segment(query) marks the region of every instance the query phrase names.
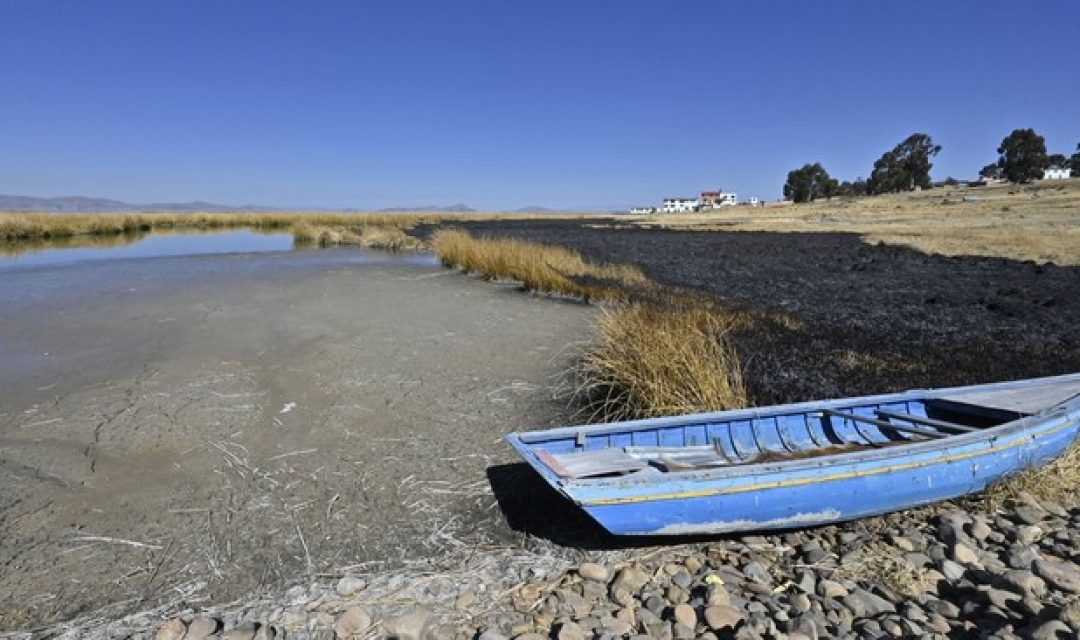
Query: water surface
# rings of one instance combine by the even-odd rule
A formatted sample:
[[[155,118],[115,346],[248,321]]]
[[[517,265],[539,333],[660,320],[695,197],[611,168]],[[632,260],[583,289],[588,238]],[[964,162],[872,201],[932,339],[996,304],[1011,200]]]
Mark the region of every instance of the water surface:
[[[293,250],[293,239],[290,233],[257,233],[250,230],[232,230],[217,232],[154,233],[138,236],[114,236],[102,238],[79,238],[37,245],[12,243],[0,246],[0,269],[15,267],[55,266],[92,261],[122,259],[281,251]]]

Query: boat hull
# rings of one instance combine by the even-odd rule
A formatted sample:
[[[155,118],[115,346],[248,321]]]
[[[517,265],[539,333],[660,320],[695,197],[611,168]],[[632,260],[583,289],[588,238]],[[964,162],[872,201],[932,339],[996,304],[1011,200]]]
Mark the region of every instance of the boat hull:
[[[694,535],[763,530],[783,530],[828,524],[901,510],[977,492],[1007,476],[1043,464],[1062,454],[1076,438],[1080,427],[1080,402],[1074,399],[1051,409],[995,427],[953,438],[779,464],[756,464],[713,471],[626,476],[617,478],[566,480],[543,465],[528,441],[542,441],[542,437],[510,435],[510,442],[551,485],[580,507],[609,532],[618,535]],[[911,393],[870,398],[877,402],[911,398]],[[725,413],[706,415],[708,422],[724,419]],[[639,431],[648,427],[649,420],[630,424]],[[771,409],[778,414],[791,411],[791,406]],[[597,429],[610,434],[615,426],[606,425]],[[727,412],[734,418],[742,417],[740,412]],[[578,430],[587,436],[591,427]],[[808,405],[792,405],[802,411]]]

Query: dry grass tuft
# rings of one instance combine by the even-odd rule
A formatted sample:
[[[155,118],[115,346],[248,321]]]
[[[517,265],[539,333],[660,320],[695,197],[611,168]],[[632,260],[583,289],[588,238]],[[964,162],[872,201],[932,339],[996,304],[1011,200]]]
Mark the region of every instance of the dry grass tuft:
[[[1044,465],[1031,468],[1020,473],[1006,478],[988,488],[980,497],[991,509],[998,503],[1010,500],[1018,500],[1023,501],[1029,497],[1064,504],[1077,504],[1076,487],[1080,485],[1080,443],[1073,443],[1062,456]]]
[[[364,225],[353,228],[338,226],[317,225],[306,222],[299,222],[292,227],[294,241],[299,245],[316,245],[320,247],[341,246],[358,246],[366,248],[394,251],[416,250],[422,248],[423,244],[420,240],[408,234],[401,227],[382,225]]]
[[[898,548],[881,541],[874,541],[862,548],[856,561],[843,563],[831,578],[835,580],[850,580],[877,583],[898,594],[912,598],[931,591],[934,587],[932,581],[927,578],[925,572],[908,560]]]
[[[744,319],[698,305],[681,308],[665,308],[652,304],[635,304],[609,310],[600,318],[598,338],[585,352],[579,367],[582,384],[581,392],[592,420],[608,421],[740,408],[747,405],[747,394],[738,358],[727,337],[732,328]]]
[[[627,299],[635,288],[649,287],[651,283],[637,268],[623,265],[600,265],[588,262],[578,253],[568,249],[512,239],[490,238],[476,238],[463,231],[451,229],[440,229],[432,238],[430,246],[444,264],[488,277],[520,281],[527,290],[562,294],[589,299]]]

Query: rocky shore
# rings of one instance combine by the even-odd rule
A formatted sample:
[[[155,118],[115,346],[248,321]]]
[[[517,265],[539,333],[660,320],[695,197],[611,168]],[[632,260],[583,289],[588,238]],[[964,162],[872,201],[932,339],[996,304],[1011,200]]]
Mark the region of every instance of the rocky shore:
[[[390,573],[326,575],[283,592],[224,607],[165,608],[112,622],[53,630],[50,636],[66,638],[122,638],[263,640],[287,638],[396,638],[400,640],[602,640],[659,638],[676,640],[862,638],[1075,638],[1080,628],[1080,510],[1023,494],[997,504],[950,504],[812,530],[717,539],[686,544],[573,554],[549,544],[527,552],[517,548],[473,550],[453,562]]]

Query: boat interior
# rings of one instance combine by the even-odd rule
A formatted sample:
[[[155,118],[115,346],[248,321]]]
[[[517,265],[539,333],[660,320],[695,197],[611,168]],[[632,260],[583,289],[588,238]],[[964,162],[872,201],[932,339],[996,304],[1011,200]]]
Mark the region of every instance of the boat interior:
[[[934,399],[908,399],[857,406],[849,406],[714,422],[688,422],[672,426],[629,425],[623,430],[614,425],[566,431],[522,434],[521,441],[533,450],[544,464],[562,478],[579,479],[622,475],[647,470],[674,472],[792,460],[900,445],[921,441],[940,440],[997,426],[1029,414],[1020,411],[938,398]]]

